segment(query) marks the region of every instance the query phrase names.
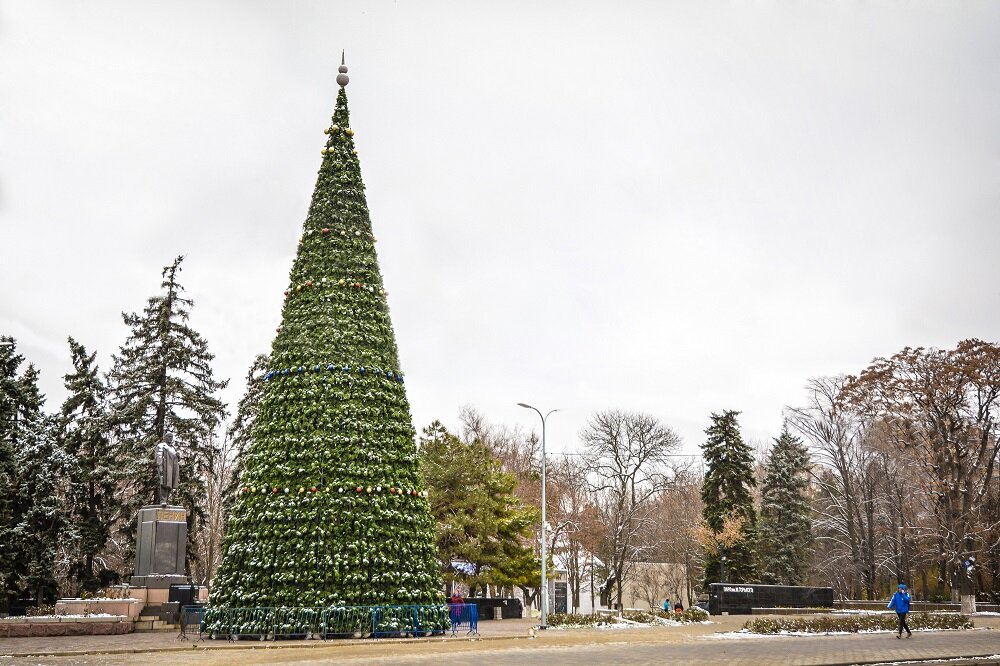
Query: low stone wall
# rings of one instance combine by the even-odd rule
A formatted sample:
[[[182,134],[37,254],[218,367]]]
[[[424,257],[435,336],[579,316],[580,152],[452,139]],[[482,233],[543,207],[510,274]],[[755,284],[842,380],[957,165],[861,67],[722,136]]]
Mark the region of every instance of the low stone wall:
[[[55,614],[60,616],[65,615],[90,615],[97,614],[123,616],[133,619],[138,618],[146,602],[137,598],[126,598],[122,599],[108,598],[79,599],[71,598],[65,598],[57,601],[55,607]]]
[[[885,601],[851,600],[834,601],[834,609],[862,609],[885,610],[888,602],[888,596]],[[911,611],[952,611],[959,612],[961,608],[961,603],[915,601],[911,601]],[[977,602],[977,611],[984,612],[1000,612],[1000,605]]]
[[[0,638],[73,636],[88,635],[111,635],[133,633],[134,623],[130,617],[103,615],[88,617],[26,617],[0,618]]]

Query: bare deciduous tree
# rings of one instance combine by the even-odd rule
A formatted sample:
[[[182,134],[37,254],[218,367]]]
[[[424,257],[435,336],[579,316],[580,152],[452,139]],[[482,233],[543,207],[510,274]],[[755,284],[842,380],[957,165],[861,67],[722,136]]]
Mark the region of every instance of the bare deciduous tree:
[[[800,433],[808,443],[818,464],[812,475],[817,494],[812,505],[817,515],[818,567],[835,581],[841,593],[852,598],[860,598],[863,589],[869,598],[876,596],[877,578],[884,561],[879,524],[885,499],[884,473],[878,452],[871,444],[872,431],[855,412],[837,399],[848,380],[844,377],[826,377],[809,381],[807,406],[785,410],[789,425]]]
[[[1000,455],[1000,346],[973,339],[960,342],[954,350],[907,348],[889,358],[878,358],[857,377],[849,378],[841,397],[871,419],[878,419],[885,423],[898,447],[914,449],[922,455],[925,476],[931,480],[936,522],[940,581],[950,586],[953,600],[968,582],[961,564],[967,557],[981,555],[992,546],[988,541],[992,528],[983,512]]]
[[[213,447],[214,454],[208,464],[203,479],[205,493],[201,502],[204,519],[193,539],[196,553],[191,565],[192,580],[200,585],[210,585],[221,560],[222,552],[222,542],[227,504],[227,491],[232,485],[238,466],[237,446],[232,439],[227,436],[220,447]]]
[[[595,503],[602,516],[603,530],[599,552],[607,568],[607,576],[600,586],[601,604],[610,605],[612,593],[616,592],[616,606],[622,607],[622,586],[631,576],[634,563],[648,558],[658,545],[654,538],[657,498],[670,485],[669,456],[680,445],[679,437],[669,428],[650,415],[614,410],[595,413],[581,435],[587,451],[587,459],[591,472],[589,480]]]

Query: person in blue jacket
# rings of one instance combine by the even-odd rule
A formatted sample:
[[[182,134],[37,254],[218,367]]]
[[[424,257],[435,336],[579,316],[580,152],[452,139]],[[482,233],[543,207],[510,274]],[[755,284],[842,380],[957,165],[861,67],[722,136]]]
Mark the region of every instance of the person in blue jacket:
[[[897,614],[899,623],[897,637],[900,640],[905,629],[908,638],[912,636],[912,633],[906,622],[906,617],[910,608],[910,595],[908,594],[906,585],[901,583],[886,608],[893,609]]]

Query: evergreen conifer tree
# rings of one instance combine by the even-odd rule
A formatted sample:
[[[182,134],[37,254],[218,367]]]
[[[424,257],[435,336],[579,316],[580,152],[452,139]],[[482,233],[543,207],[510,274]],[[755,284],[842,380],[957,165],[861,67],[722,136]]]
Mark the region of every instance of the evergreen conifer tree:
[[[200,505],[208,463],[213,459],[214,436],[225,415],[225,406],[216,395],[229,382],[215,380],[211,366],[214,357],[205,340],[189,323],[192,301],[182,295],[184,289],[177,279],[184,256],[178,256],[162,273],[161,294],[149,298],[142,314],[122,314],[131,333],[114,359],[109,381],[112,399],[112,412],[125,482],[126,522],[141,505],[155,503],[157,496],[158,476],[155,464],[155,447],[167,431],[173,432],[181,470],[180,485],[172,494],[170,500],[189,509],[189,560],[196,551],[190,545],[203,515]]]
[[[800,585],[805,579],[810,559],[812,540],[809,502],[805,494],[808,484],[809,456],[807,449],[799,438],[791,435],[785,426],[770,452],[766,465],[766,473],[762,488],[758,542],[758,554],[762,582],[771,584]]]
[[[120,505],[114,494],[119,477],[119,468],[108,432],[110,422],[107,406],[107,389],[95,361],[96,353],[87,353],[86,348],[71,337],[69,341],[73,370],[63,378],[69,394],[61,408],[59,418],[59,438],[61,447],[71,459],[66,495],[70,511],[70,518],[78,537],[71,550],[72,558],[68,573],[74,582],[77,592],[94,592],[116,580],[116,572],[104,566],[102,555],[111,536],[114,523],[120,515]]]
[[[515,492],[517,481],[513,474],[507,473],[485,443],[479,440],[462,441],[436,421],[423,430],[419,451],[422,473],[429,487],[431,507],[437,521],[439,558],[449,578],[465,582],[470,595],[479,587],[490,585],[506,587],[537,584],[541,563],[533,548],[532,527],[538,523],[540,510],[525,505]],[[463,562],[467,567],[455,568],[454,562]]]
[[[756,484],[753,469],[753,456],[750,448],[742,439],[737,420],[739,412],[728,410],[720,414],[711,414],[711,425],[706,430],[707,439],[702,448],[706,470],[702,488],[703,517],[708,527],[717,533],[722,531],[728,518],[742,520],[744,537],[723,548],[721,553],[707,553],[705,567],[705,583],[720,582],[752,582],[755,577],[755,567],[752,538],[756,517],[751,490]],[[726,557],[725,561],[720,564],[720,557]]]
[[[9,337],[0,339],[11,344],[0,346],[0,493],[0,571],[5,593],[0,603],[4,608],[11,598],[28,595],[42,603],[50,601],[56,596],[55,562],[59,543],[66,535],[68,523],[62,490],[68,462],[53,438],[53,423],[43,415],[44,398],[38,387],[38,372],[31,363],[19,374],[19,369],[24,360]]]
[[[61,447],[56,436],[57,425],[55,419],[40,415],[25,424],[23,441],[16,455],[18,476],[16,512],[21,517],[15,529],[15,542],[17,550],[18,584],[19,592],[37,600],[41,604],[55,602],[58,590],[56,571],[57,556],[62,543],[75,541],[75,527],[70,521],[64,492],[72,460]]]
[[[18,497],[19,478],[17,452],[26,445],[27,434],[24,424],[36,418],[40,405],[35,405],[28,374],[18,374],[25,357],[17,353],[14,338],[0,335],[0,361],[0,587],[0,612],[6,612],[11,598],[16,598],[18,591],[18,579],[20,560],[18,550],[19,543],[15,530],[21,519]]]
[[[337,102],[298,252],[291,269],[281,323],[271,348],[271,370],[257,380],[265,383],[244,464],[241,487],[227,525],[223,560],[213,586],[210,606],[227,607],[423,604],[443,602],[435,543],[434,524],[419,472],[412,424],[381,275],[348,112],[345,74],[341,73]]]

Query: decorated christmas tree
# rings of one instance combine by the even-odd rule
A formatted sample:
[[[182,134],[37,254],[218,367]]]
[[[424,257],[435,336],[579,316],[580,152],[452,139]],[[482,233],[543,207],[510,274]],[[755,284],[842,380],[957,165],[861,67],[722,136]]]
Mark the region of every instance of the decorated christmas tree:
[[[285,295],[281,323],[270,354],[270,369],[258,379],[263,383],[240,484],[226,529],[223,557],[208,604],[216,610],[257,607],[332,607],[443,603],[439,566],[436,558],[435,527],[419,472],[412,423],[386,298],[376,256],[375,243],[348,112],[346,67],[341,66],[337,101],[316,185]]]

